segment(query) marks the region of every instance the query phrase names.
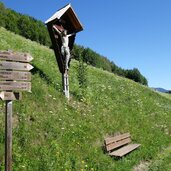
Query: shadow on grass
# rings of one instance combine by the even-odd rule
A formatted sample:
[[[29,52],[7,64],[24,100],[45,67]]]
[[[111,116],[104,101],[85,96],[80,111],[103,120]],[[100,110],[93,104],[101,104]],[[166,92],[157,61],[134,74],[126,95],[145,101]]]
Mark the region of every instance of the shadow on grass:
[[[103,152],[103,154],[104,154],[112,158],[113,160],[118,161],[122,160],[126,155],[127,156],[127,154],[124,156],[122,157],[114,156],[110,156],[108,151],[107,153],[107,151],[105,145],[102,145],[101,148]]]
[[[61,84],[57,84],[52,81],[53,80],[49,78],[48,75],[47,75],[41,70],[36,66],[34,65],[32,66],[34,67],[31,71],[31,72],[33,75],[38,74],[39,74],[40,78],[41,78],[45,81],[46,81],[47,84],[53,86],[55,90],[56,89],[57,91],[61,91],[62,87],[62,85]]]

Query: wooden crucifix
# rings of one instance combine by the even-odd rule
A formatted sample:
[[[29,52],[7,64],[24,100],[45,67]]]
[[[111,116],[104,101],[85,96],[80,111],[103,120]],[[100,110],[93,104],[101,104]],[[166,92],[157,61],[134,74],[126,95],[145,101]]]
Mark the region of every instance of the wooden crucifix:
[[[74,44],[76,33],[83,30],[83,28],[70,4],[69,4],[59,10],[46,21],[45,23],[47,26],[52,43],[53,49],[54,50],[59,69],[62,75],[62,82],[64,95],[69,99],[69,69],[71,58],[71,52]]]

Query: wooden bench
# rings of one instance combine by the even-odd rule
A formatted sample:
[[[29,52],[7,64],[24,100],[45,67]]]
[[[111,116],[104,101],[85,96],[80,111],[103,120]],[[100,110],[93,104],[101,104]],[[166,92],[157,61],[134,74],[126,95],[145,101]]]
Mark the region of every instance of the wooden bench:
[[[131,137],[130,133],[123,133],[125,134],[121,134],[113,137],[106,138],[104,141],[106,149],[106,150],[109,154],[110,156],[121,157],[122,157],[127,154],[134,150],[140,146],[140,144],[130,144],[131,142]]]

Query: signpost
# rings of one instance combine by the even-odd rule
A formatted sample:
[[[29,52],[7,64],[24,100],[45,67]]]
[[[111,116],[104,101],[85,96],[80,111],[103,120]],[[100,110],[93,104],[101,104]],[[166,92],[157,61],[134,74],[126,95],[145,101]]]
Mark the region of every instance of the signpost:
[[[21,100],[21,93],[17,92],[1,92],[0,94],[0,98],[3,100]]]
[[[0,70],[0,80],[18,80],[27,81],[31,81],[31,73],[30,72],[26,72],[12,71],[4,71]]]
[[[28,63],[14,62],[12,62],[0,61],[0,69],[5,70],[3,69],[11,70],[15,70],[28,71],[32,69],[33,67]]]
[[[17,53],[6,51],[0,51],[0,99],[6,101],[5,120],[5,171],[12,171],[12,106],[13,100],[21,100],[21,95],[20,91],[27,91],[31,92],[31,82],[31,74],[29,71],[34,67],[27,62],[29,62],[33,60],[32,56],[28,54],[24,53]]]
[[[29,82],[17,82],[9,81],[3,82],[5,81],[1,82],[0,83],[0,91],[4,90],[9,91],[9,90],[14,91],[29,91],[30,93],[31,89],[31,83]]]
[[[1,51],[0,54],[0,60],[9,60],[14,61],[27,62],[31,62],[33,59],[31,55],[27,53],[23,54],[19,53],[15,53],[7,51]]]

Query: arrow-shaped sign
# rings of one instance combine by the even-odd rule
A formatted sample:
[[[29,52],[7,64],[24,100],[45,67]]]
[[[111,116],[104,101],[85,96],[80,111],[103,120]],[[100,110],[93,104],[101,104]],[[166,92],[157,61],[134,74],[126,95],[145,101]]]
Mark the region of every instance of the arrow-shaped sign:
[[[0,69],[4,69],[15,70],[30,71],[32,68],[33,70],[33,66],[28,63],[14,62],[12,62],[0,61]]]
[[[15,90],[22,91],[27,91],[31,92],[31,83],[29,82],[18,82],[6,81],[8,82],[3,81],[5,82],[0,82],[0,90],[4,91],[5,90],[10,90],[17,91]]]
[[[13,92],[0,92],[0,99],[3,100],[21,100],[21,93]]]
[[[0,80],[20,80],[27,81],[31,81],[31,73],[29,72],[24,72],[14,71],[10,71],[0,70]]]
[[[0,59],[3,60],[19,61],[24,62],[29,62],[33,60],[33,58],[30,54],[26,53],[16,53],[5,51],[0,51]]]

